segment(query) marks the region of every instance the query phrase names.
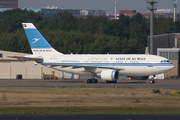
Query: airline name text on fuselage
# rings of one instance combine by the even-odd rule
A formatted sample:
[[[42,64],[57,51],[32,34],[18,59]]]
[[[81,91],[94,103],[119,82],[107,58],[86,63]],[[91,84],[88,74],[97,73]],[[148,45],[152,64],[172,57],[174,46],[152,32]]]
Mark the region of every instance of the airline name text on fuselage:
[[[145,58],[139,58],[141,57],[135,58],[131,58],[127,57],[129,58],[116,58],[116,60],[124,60],[122,61],[127,60],[136,60],[141,61],[139,60],[144,61],[147,59]]]

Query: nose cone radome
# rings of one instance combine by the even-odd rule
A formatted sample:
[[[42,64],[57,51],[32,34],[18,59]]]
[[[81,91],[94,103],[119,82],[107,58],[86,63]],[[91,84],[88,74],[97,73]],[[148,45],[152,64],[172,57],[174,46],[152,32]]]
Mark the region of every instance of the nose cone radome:
[[[168,68],[168,71],[173,69],[175,67],[173,63],[172,62]]]

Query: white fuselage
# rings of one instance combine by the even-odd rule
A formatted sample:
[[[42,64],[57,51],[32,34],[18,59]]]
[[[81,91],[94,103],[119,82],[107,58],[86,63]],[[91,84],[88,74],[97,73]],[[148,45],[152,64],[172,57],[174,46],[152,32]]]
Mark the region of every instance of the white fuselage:
[[[166,72],[174,68],[174,65],[171,63],[165,58],[158,56],[153,55],[137,54],[90,54],[83,55],[74,54],[66,55],[55,50],[47,41],[32,23],[22,23],[24,29],[30,45],[33,53],[33,56],[28,56],[24,57],[14,56],[15,58],[28,59],[32,60],[32,59],[36,62],[46,66],[49,67],[62,71],[70,73],[72,73],[80,75],[87,75],[92,77],[93,80],[94,76],[99,77],[100,77],[105,80],[113,80],[111,81],[117,80],[118,76],[118,75],[125,76],[145,76],[154,75]]]
[[[153,55],[137,54],[92,54],[80,55],[76,54],[66,55],[62,54],[64,55],[52,55],[44,56],[44,60],[43,65],[51,65],[50,67],[66,72],[71,73],[82,75],[91,75],[92,72],[99,73],[104,69],[115,69],[119,70],[119,75],[124,76],[145,76],[154,75],[166,72],[174,68],[173,64],[169,62],[161,62],[163,61],[167,61],[167,59],[162,57]]]

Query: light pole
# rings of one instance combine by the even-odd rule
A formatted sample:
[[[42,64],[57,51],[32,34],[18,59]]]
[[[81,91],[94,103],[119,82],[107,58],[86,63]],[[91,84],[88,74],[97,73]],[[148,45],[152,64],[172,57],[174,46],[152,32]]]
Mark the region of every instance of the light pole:
[[[154,7],[154,3],[155,4],[159,2],[155,0],[147,0],[147,4],[148,3],[151,5],[147,8],[151,11],[150,26],[150,54],[153,54],[153,11],[157,9],[157,7]]]
[[[176,10],[177,4],[177,0],[174,0],[174,6],[173,4],[174,10],[174,23],[176,20]]]

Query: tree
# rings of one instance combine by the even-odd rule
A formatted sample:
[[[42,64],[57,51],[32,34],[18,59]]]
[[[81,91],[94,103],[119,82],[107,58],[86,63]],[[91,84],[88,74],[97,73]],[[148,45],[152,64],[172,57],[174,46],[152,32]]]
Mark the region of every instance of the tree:
[[[162,17],[156,18],[155,16],[154,21],[154,33],[155,35],[162,34],[172,33],[175,32],[175,26],[174,28],[175,24],[176,23],[174,23],[172,18],[166,18]]]
[[[73,30],[77,29],[76,28],[77,21],[76,18],[73,17],[72,14],[65,11],[66,12],[58,12],[57,15],[53,16],[54,25],[55,25],[57,29],[68,31]]]
[[[146,45],[147,40],[147,36],[149,36],[149,31],[150,21],[145,18],[139,13],[134,16],[130,19],[128,16],[120,15],[118,20],[108,20],[105,16],[101,17],[89,15],[86,19],[76,18],[71,14],[67,12],[60,12],[56,15],[52,17],[48,17],[44,16],[40,12],[36,13],[32,11],[23,10],[19,9],[7,10],[9,11],[0,12],[0,49],[3,50],[31,53],[30,47],[22,26],[22,22],[32,22],[36,27],[53,47],[59,51],[65,53],[73,53],[86,54],[95,53],[99,54],[104,53],[104,54],[108,53],[117,54],[121,53],[126,54],[130,54],[144,53]],[[174,23],[171,18],[164,18],[160,17],[158,18],[154,18],[154,34],[164,34],[176,32],[180,32],[180,19]]]

